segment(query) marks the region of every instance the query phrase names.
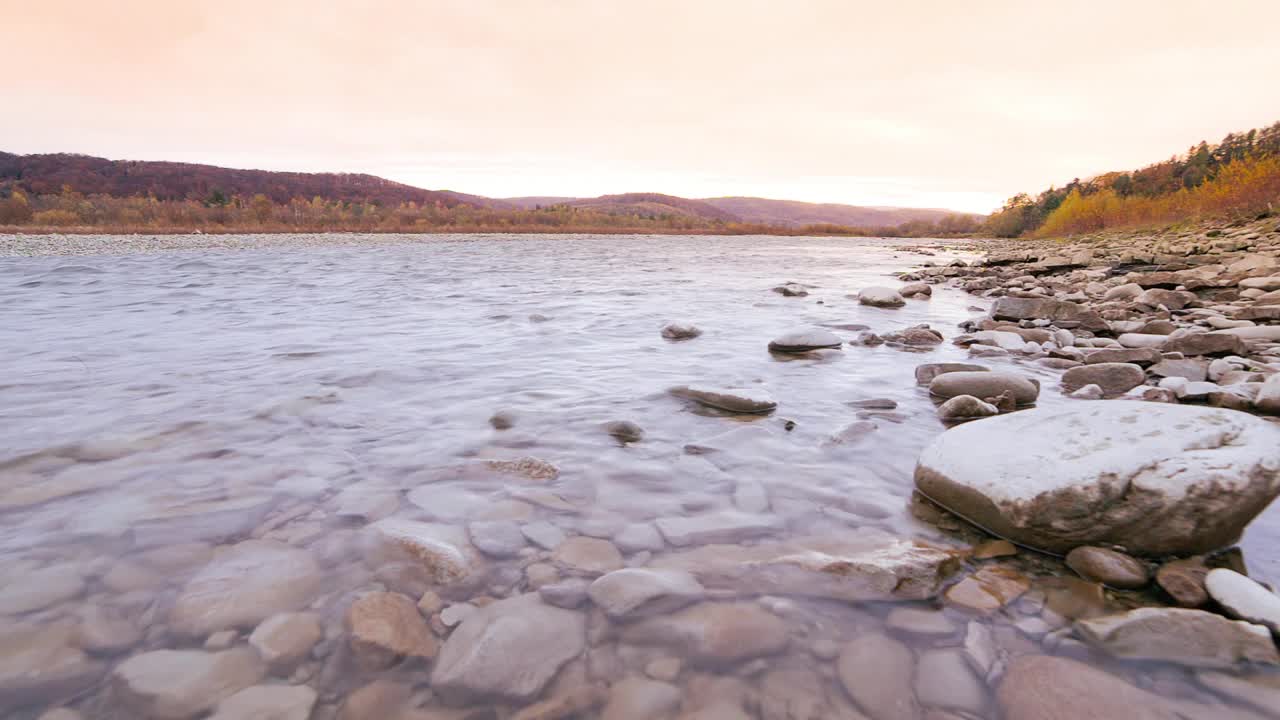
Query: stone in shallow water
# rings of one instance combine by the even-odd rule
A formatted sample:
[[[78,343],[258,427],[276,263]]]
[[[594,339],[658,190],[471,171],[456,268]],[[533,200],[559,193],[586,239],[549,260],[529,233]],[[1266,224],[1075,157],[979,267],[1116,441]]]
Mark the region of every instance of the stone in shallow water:
[[[318,615],[311,613],[282,613],[271,617],[259,624],[249,637],[249,643],[276,674],[287,676],[323,637],[323,632]]]
[[[985,683],[975,676],[962,651],[958,649],[936,649],[923,652],[920,656],[916,671],[916,693],[921,704],[927,707],[945,708],[965,711],[981,716],[987,704],[987,689]]]
[[[236,693],[259,682],[265,674],[265,667],[252,649],[241,648],[217,653],[189,650],[158,650],[133,656],[116,667],[112,674],[113,697],[119,705],[141,717],[163,720],[183,720],[196,717]]]
[[[1270,717],[1276,717],[1276,709],[1280,707],[1280,673],[1260,673],[1249,675],[1234,675],[1216,671],[1202,671],[1196,673],[1197,680],[1206,687],[1233,700],[1249,705]]]
[[[1182,716],[1167,707],[1163,698],[1129,684],[1115,675],[1066,658],[1032,655],[1013,659],[996,693],[1005,720],[1082,720],[1086,718],[1100,720],[1182,720]]]
[[[585,617],[580,613],[550,606],[542,602],[536,594],[525,594],[495,602],[478,610],[461,623],[448,638],[437,659],[431,677],[431,687],[446,699],[464,701],[494,697],[526,703],[537,696],[563,665],[579,655],[585,646]]]
[[[600,716],[601,720],[639,720],[643,718],[657,718],[666,717],[680,705],[682,694],[680,688],[674,685],[637,676],[629,676],[613,684],[610,690],[608,700]]]
[[[366,538],[366,558],[372,568],[396,561],[410,561],[420,568],[429,582],[441,585],[450,585],[467,582],[481,570],[480,560],[468,541],[464,529],[440,524],[426,523],[388,518],[368,526]]]
[[[77,596],[83,591],[85,583],[81,570],[73,564],[58,564],[32,570],[28,568],[6,572],[0,587],[0,615],[14,615],[41,609]]]
[[[763,542],[750,547],[739,545],[707,545],[696,549],[655,558],[653,566],[688,570],[706,587],[756,594],[765,593],[827,598],[854,602],[899,599],[925,599],[935,596],[940,586],[960,565],[957,555],[951,551],[919,542],[903,540],[875,533],[851,534],[843,537],[802,537],[780,542]]]
[[[988,417],[1000,414],[1000,410],[996,406],[970,395],[959,395],[949,399],[937,408],[937,415],[944,420],[956,420]]]
[[[770,515],[760,515],[727,510],[687,517],[661,517],[655,522],[658,528],[669,543],[676,546],[703,545],[711,543],[734,543],[776,533],[785,526],[778,518]]]
[[[635,423],[628,421],[611,421],[604,425],[605,431],[611,436],[622,443],[633,443],[641,441],[644,436],[644,432],[642,428]]]
[[[982,613],[992,613],[1008,605],[1025,593],[1030,587],[1030,580],[1010,568],[995,566],[986,566],[947,589],[945,596],[950,605]]]
[[[916,367],[914,373],[918,385],[929,385],[934,379],[940,375],[952,372],[986,372],[990,369],[980,365],[968,363],[927,363]]]
[[[1060,554],[1084,544],[1120,546],[1137,555],[1195,554],[1230,545],[1238,539],[1245,525],[1280,492],[1280,429],[1249,415],[1220,409],[1115,400],[1060,408],[1034,409],[968,423],[943,433],[922,453],[915,474],[917,488],[930,499],[994,533],[1025,545]]]
[[[622,568],[624,564],[621,554],[615,546],[607,540],[583,536],[576,536],[568,539],[554,550],[553,561],[577,573],[588,575],[599,575]]]
[[[764,391],[754,388],[715,388],[707,386],[678,386],[670,389],[670,393],[678,397],[689,399],[706,406],[729,412],[747,414],[761,414],[771,412],[777,407],[777,403]]]
[[[859,304],[877,307],[894,308],[903,306],[905,302],[904,298],[894,289],[878,286],[873,286],[862,289],[857,296]]]
[[[468,535],[473,545],[482,552],[493,557],[511,557],[517,555],[526,545],[524,533],[516,522],[503,520],[472,522],[468,524]]]
[[[861,709],[868,713],[874,720],[914,720],[919,717],[919,708],[916,702],[912,682],[915,671],[915,664],[911,650],[901,643],[885,635],[876,633],[860,636],[848,643],[841,652],[837,662],[837,671],[841,684]]]
[[[971,395],[983,399],[997,396],[1008,391],[1018,405],[1034,404],[1039,394],[1039,386],[1037,382],[1021,376],[1005,373],[989,372],[951,372],[940,375],[929,383],[929,393],[934,396],[947,399],[961,395]]]
[[[1087,580],[1098,582],[1120,589],[1135,589],[1143,587],[1149,583],[1150,577],[1146,566],[1135,558],[1110,549],[1091,546],[1082,546],[1074,549],[1066,555],[1065,561],[1070,568]]]
[[[402,657],[433,658],[438,650],[438,643],[419,613],[416,603],[407,596],[392,592],[371,592],[357,599],[348,609],[347,626],[350,632],[350,645],[354,656],[362,668],[370,671],[385,670]]]
[[[76,646],[77,630],[75,622],[67,619],[52,623],[0,628],[0,711],[4,714],[19,707],[48,705],[74,696],[92,687],[107,669],[105,664],[91,659]]]
[[[216,711],[208,720],[306,720],[310,717],[317,698],[316,692],[307,686],[272,685],[259,685],[244,689],[218,703]]]
[[[671,340],[684,340],[696,338],[702,334],[702,330],[690,323],[680,322],[673,322],[664,326],[661,330],[661,337]]]
[[[679,611],[629,624],[622,629],[623,641],[636,644],[673,646],[694,662],[711,665],[739,662],[780,652],[788,643],[787,627],[779,618],[753,603],[702,603]]]
[[[1229,668],[1243,661],[1272,665],[1280,664],[1280,655],[1267,628],[1246,622],[1230,620],[1221,616],[1200,610],[1180,608],[1146,607],[1120,614],[1076,621],[1075,633],[1083,639],[1117,657],[1136,660],[1156,660],[1203,668]]]
[[[810,329],[788,333],[775,339],[769,343],[768,348],[771,352],[784,353],[801,353],[824,348],[837,348],[843,345],[843,339],[828,331],[819,329]]]
[[[642,568],[628,568],[608,573],[591,583],[588,593],[593,602],[612,618],[636,618],[670,612],[693,603],[704,595],[704,589],[693,575],[685,571]]]
[[[1226,568],[1218,568],[1209,571],[1205,579],[1205,586],[1209,595],[1233,617],[1268,627],[1273,632],[1280,634],[1280,597],[1246,576]]]
[[[219,630],[252,627],[274,614],[299,609],[310,601],[322,578],[318,566],[309,552],[271,541],[249,540],[224,549],[186,584],[174,604],[169,616],[170,629],[182,636],[201,637]]]

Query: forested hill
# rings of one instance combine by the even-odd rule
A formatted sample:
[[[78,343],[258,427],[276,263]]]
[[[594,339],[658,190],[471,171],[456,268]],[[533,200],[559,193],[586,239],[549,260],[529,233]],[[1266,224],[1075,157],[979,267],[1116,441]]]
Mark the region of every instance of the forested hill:
[[[1265,128],[1227,134],[1217,145],[1201,141],[1185,153],[1137,170],[1108,172],[1084,181],[1076,179],[1061,187],[1052,187],[1036,196],[1020,194],[1008,200],[1003,209],[991,215],[986,230],[1000,237],[1068,235],[1121,227],[1135,227],[1197,220],[1212,217],[1253,218],[1264,214],[1280,212],[1280,121]]]
[[[461,203],[478,204],[462,194],[425,190],[366,174],[283,172],[235,169],[188,163],[114,160],[75,154],[16,155],[0,152],[0,185],[11,184],[31,195],[57,195],[66,187],[84,195],[105,195],[113,197],[153,197],[162,201],[185,200],[219,203],[236,195],[247,198],[261,194],[276,203],[286,203],[295,198],[310,200],[315,197],[341,202],[370,202],[390,206],[411,202],[421,205],[439,205],[450,207]]]

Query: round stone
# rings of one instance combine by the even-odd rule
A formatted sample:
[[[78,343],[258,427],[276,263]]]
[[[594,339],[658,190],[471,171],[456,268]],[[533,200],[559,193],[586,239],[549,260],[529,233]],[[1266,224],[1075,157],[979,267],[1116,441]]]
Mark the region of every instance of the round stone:
[[[1147,567],[1140,561],[1128,555],[1105,548],[1090,546],[1082,546],[1074,549],[1066,555],[1066,564],[1084,579],[1123,589],[1135,589],[1143,587],[1149,583],[1150,578]]]

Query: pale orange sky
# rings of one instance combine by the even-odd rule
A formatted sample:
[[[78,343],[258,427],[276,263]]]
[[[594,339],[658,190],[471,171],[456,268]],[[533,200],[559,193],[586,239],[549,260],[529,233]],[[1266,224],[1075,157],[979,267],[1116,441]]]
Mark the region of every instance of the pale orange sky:
[[[419,186],[489,195],[592,195],[628,191],[657,191],[693,197],[747,195],[850,204],[945,207],[986,213],[1013,195],[1109,170],[1133,168],[1163,159],[1198,141],[1280,120],[1280,0],[1006,2],[1002,1],[702,0],[364,0],[199,0],[0,0],[0,44],[8,61],[0,79],[0,150],[22,153],[73,151],[115,158],[175,160],[280,170],[369,172]]]

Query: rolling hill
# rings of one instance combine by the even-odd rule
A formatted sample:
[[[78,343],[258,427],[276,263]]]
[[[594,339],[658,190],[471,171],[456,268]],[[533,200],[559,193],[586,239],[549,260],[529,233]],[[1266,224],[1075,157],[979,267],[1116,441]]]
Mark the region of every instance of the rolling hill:
[[[942,209],[928,209],[854,206],[839,204],[823,204],[749,197],[706,198],[703,202],[735,215],[743,221],[790,227],[818,224],[831,224],[855,227],[878,227],[895,226],[902,223],[922,220],[933,222],[950,215],[968,215]]]
[[[597,214],[653,221],[666,218],[687,219],[707,226],[741,223],[787,228],[824,224],[858,228],[885,228],[909,222],[935,222],[947,216],[964,215],[943,210],[852,206],[745,197],[693,199],[652,192],[613,194],[590,198],[547,196],[492,198],[451,191],[427,190],[367,174],[279,172],[174,162],[113,160],[77,154],[43,154],[21,155],[0,152],[0,198],[11,188],[33,196],[58,197],[66,187],[83,195],[122,198],[153,197],[162,201],[190,201],[214,205],[236,196],[246,200],[260,194],[281,206],[298,197],[308,201],[318,197],[327,202],[371,203],[391,209],[411,202],[421,208],[469,206],[497,212],[519,212],[564,205]]]

